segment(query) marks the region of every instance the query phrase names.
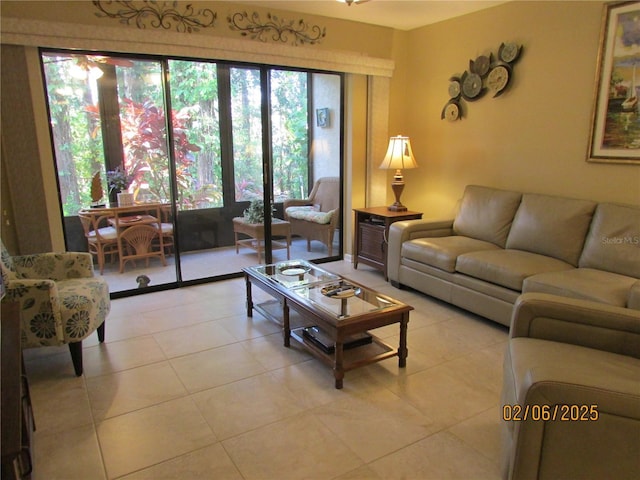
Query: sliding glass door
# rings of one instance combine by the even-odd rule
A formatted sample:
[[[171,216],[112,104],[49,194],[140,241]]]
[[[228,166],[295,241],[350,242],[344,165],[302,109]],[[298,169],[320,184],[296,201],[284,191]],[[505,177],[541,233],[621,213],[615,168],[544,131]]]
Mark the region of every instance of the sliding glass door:
[[[126,58],[58,52],[42,54],[42,62],[47,92],[51,130],[57,169],[61,205],[63,214],[67,249],[92,251],[103,274],[118,273],[108,277],[111,291],[124,291],[139,288],[141,275],[152,278],[155,285],[176,282],[175,268],[167,268],[169,253],[160,241],[161,233],[151,236],[149,248],[164,250],[154,258],[130,254],[133,248],[122,234],[129,229],[129,235],[154,227],[161,231],[160,223],[166,223],[164,230],[168,244],[173,227],[161,217],[168,214],[173,196],[168,138],[162,61]],[[132,200],[125,203],[141,205],[137,207],[109,210],[110,205],[118,206],[118,194],[129,193]]]
[[[307,239],[285,212],[284,206],[293,199],[314,211],[321,211],[321,202],[305,201],[320,177],[341,177],[342,139],[342,75],[268,67],[186,59],[141,58],[91,53],[42,51],[42,59],[67,245],[68,250],[91,250],[113,292],[127,292],[143,288],[238,275],[243,266],[292,258],[321,259],[340,256],[339,211],[335,214],[333,238]],[[138,222],[159,230],[147,248],[164,254],[148,258],[136,256],[135,247],[122,240]],[[104,222],[89,229],[83,220],[87,211]],[[124,193],[131,193],[133,206],[123,207]]]

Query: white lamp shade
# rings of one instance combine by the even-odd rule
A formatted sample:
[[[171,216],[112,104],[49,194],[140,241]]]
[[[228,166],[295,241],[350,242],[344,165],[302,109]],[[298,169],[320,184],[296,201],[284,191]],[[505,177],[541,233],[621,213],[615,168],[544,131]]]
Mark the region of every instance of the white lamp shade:
[[[408,169],[418,167],[417,163],[413,154],[409,137],[399,136],[390,138],[388,149],[384,158],[380,166],[381,169]]]

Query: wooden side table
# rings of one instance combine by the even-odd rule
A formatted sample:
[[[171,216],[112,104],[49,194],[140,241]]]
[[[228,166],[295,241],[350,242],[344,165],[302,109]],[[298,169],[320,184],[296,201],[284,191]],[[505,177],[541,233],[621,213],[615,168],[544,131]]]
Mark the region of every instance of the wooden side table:
[[[239,246],[243,246],[248,247],[256,251],[258,255],[258,263],[262,263],[262,254],[264,251],[264,224],[260,223],[256,224],[247,223],[244,217],[235,217],[233,220],[233,225],[236,249],[236,253],[239,253]],[[272,241],[272,250],[283,249],[287,249],[287,259],[290,259],[291,231],[291,227],[290,222],[274,218],[272,219],[271,230],[272,236],[280,236],[285,237],[285,241]],[[250,238],[239,239],[239,234],[244,234]]]
[[[354,269],[360,262],[373,267],[383,272],[386,280],[387,276],[387,241],[389,229],[391,224],[397,221],[418,219],[422,218],[422,212],[406,211],[397,212],[388,210],[386,206],[381,207],[375,207],[354,209],[355,217]]]

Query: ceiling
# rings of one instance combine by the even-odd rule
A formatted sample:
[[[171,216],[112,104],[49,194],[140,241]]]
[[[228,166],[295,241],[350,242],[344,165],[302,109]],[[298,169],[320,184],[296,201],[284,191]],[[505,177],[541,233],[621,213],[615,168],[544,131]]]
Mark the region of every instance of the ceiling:
[[[400,30],[408,30],[438,22],[504,3],[506,1],[466,0],[370,0],[366,3],[347,5],[336,0],[295,0],[273,1],[250,0],[242,1],[234,0],[234,3],[241,3],[258,5],[264,8],[273,8],[360,22],[394,28]]]

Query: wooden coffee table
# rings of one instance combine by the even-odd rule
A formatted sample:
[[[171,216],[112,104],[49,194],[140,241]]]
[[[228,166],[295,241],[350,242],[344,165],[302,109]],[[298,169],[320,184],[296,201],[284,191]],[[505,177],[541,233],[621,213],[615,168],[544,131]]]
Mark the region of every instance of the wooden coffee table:
[[[258,256],[258,263],[262,263],[262,252],[264,252],[264,224],[260,223],[249,223],[242,217],[235,217],[233,220],[233,225],[236,249],[236,253],[239,253],[239,246],[244,246],[252,249],[256,251]],[[291,227],[288,221],[277,219],[272,219],[271,230],[273,236],[280,236],[285,237],[285,241],[272,241],[272,250],[283,249],[287,249],[287,259],[290,259],[291,231]],[[250,238],[239,239],[238,234],[244,234]]]
[[[353,369],[396,356],[400,368],[406,367],[407,349],[407,329],[411,307],[387,296],[324,270],[301,259],[271,264],[244,268],[247,300],[247,316],[252,317],[253,309],[282,325],[284,345],[288,348],[292,337],[314,355],[333,368],[336,389],[342,389],[345,372]],[[399,325],[399,344],[396,349],[368,331],[395,323]],[[269,294],[274,299],[257,305],[253,303],[251,286],[256,286]]]

